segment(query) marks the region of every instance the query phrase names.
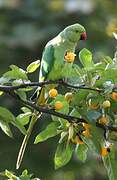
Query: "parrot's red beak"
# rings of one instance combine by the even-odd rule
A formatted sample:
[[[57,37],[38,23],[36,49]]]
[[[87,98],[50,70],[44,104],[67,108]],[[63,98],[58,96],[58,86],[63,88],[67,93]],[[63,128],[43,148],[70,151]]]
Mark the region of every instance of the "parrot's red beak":
[[[81,35],[80,41],[81,40],[86,40],[87,39],[87,35],[86,32],[83,32]]]

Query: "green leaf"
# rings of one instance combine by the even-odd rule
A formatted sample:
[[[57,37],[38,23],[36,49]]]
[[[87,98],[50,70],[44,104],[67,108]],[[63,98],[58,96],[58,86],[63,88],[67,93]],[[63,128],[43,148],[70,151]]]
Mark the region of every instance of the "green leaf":
[[[26,84],[31,82],[32,81],[28,80],[17,79],[12,82],[12,86],[17,86],[22,84]],[[30,91],[34,89],[31,87],[27,87],[25,88],[19,88],[20,91],[27,91],[25,92]]]
[[[24,113],[31,112],[31,110],[30,109],[26,107],[22,107],[21,109]]]
[[[5,176],[12,180],[17,180],[18,177],[16,176],[11,172],[7,170],[5,170]]]
[[[84,162],[86,160],[87,156],[87,154],[88,148],[86,144],[78,144],[76,147],[75,151],[76,153],[77,158],[82,161]]]
[[[72,109],[72,111],[70,113],[71,116],[74,116],[80,118],[81,116],[79,112],[78,112],[76,108]]]
[[[27,69],[27,73],[33,73],[35,70],[36,72],[36,70],[40,65],[40,60],[36,60],[38,61],[35,61],[28,65]]]
[[[105,83],[105,81],[111,81],[115,83],[116,83],[117,71],[116,65],[115,68],[110,68],[100,72],[100,78],[96,83],[95,85],[98,86],[103,85],[101,84]]]
[[[33,180],[31,177],[33,176],[29,174],[28,173],[27,169],[25,169],[22,173],[20,177],[20,180]]]
[[[83,136],[81,136],[82,139],[85,144],[86,142],[86,144],[91,151],[96,152],[98,153],[97,149],[93,142],[91,138],[90,139]]]
[[[7,109],[3,107],[0,107],[0,119],[6,122],[16,121],[15,120],[15,118],[13,114]]]
[[[9,82],[9,78],[1,77],[0,80],[0,84],[2,85]]]
[[[22,100],[26,100],[27,98],[27,96],[26,92],[25,92],[21,90],[17,90],[16,93]]]
[[[106,169],[108,174],[109,180],[116,180],[117,178],[117,167],[115,153],[114,147],[112,147],[112,149],[110,153],[106,156],[102,158],[104,163],[104,165]]]
[[[57,149],[55,155],[54,161],[55,165],[55,169],[57,169],[67,164],[70,160],[72,156],[73,150],[73,145],[71,144],[67,144],[66,146],[66,142],[62,142],[61,144],[58,144]]]
[[[23,126],[29,123],[30,117],[32,114],[31,112],[27,112],[25,113],[19,114],[16,119],[16,120],[22,124]]]
[[[107,56],[104,57],[106,63],[111,64],[113,64],[113,59],[112,61],[111,57]]]
[[[25,71],[24,70],[20,68],[15,65],[11,65],[11,67],[10,65],[11,71],[6,72],[3,76],[3,77],[11,79],[17,79],[28,80],[28,78]]]
[[[61,136],[59,140],[59,143],[63,143],[62,142],[67,140],[68,138],[68,131],[62,131],[61,134]]]
[[[7,122],[0,120],[0,126],[4,133],[10,137],[13,138],[13,135],[10,128],[9,124]]]
[[[63,105],[62,109],[58,111],[66,114],[69,112],[69,104],[67,100],[65,99],[63,95],[59,95],[49,104],[53,106],[54,106],[56,101],[61,101],[61,102]]]
[[[102,138],[104,133],[103,129],[98,128],[94,125],[92,125],[90,129],[91,138],[92,142],[93,143],[95,147],[95,151],[96,153],[100,153],[101,148],[101,144],[103,140]]]
[[[84,48],[80,51],[79,55],[80,61],[84,68],[88,69],[86,70],[92,69],[92,65],[93,67],[94,65],[92,58],[92,54],[88,49]]]
[[[84,102],[85,99],[86,101],[86,98],[89,92],[90,91],[86,90],[88,91],[81,89],[79,90],[74,94],[72,102],[73,105],[79,105],[83,102]]]
[[[15,126],[24,134],[26,134],[26,130],[22,125],[20,122],[16,121],[15,116],[7,109],[3,107],[0,107],[0,120],[5,121],[3,122],[11,123]]]
[[[25,136],[27,132],[25,128],[21,123],[22,122],[20,122],[16,120],[15,120],[11,122],[14,126],[18,128]]]
[[[103,133],[103,129],[97,128],[96,126],[96,122],[98,118],[102,116],[101,113],[95,110],[89,110],[87,114],[87,120],[91,125],[90,132],[91,136],[91,140],[95,147],[95,149],[94,147],[96,153],[99,153],[101,148],[101,143],[103,139],[102,139],[104,131]]]
[[[35,144],[36,144],[43,141],[47,140],[47,139],[55,136],[61,132],[62,131],[60,131],[57,129],[60,124],[58,123],[60,122],[53,122],[51,123],[47,126],[45,130],[44,130],[36,136],[34,143]]]
[[[28,170],[26,168],[22,173],[22,175],[26,176],[27,174],[28,176]]]
[[[84,143],[85,142],[86,143],[90,150],[98,154],[100,153],[101,148],[101,144],[103,140],[102,136],[103,138],[103,130],[96,127],[97,126],[91,125],[90,131],[91,137],[92,138],[87,138],[83,136],[81,137]]]
[[[7,124],[10,123],[17,127],[23,134],[26,134],[26,130],[22,125],[20,122],[16,121],[15,116],[7,109],[3,107],[0,107],[0,120],[1,120],[7,123]]]
[[[73,64],[73,74],[77,75],[77,78],[79,75],[81,78],[84,73],[84,70],[77,65],[78,64]]]

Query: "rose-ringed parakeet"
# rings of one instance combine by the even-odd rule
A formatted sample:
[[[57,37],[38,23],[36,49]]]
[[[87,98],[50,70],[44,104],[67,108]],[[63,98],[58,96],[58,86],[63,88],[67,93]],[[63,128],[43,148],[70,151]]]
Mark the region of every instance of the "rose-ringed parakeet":
[[[68,63],[64,61],[66,60],[64,59],[66,52],[74,52],[78,41],[81,40],[86,40],[86,31],[84,27],[82,25],[78,24],[74,24],[72,25],[67,27],[53,39],[47,43],[47,44],[45,47],[42,58],[40,71],[39,76],[39,82],[41,82],[45,80],[55,80],[64,78],[68,78],[70,75],[70,74],[72,67],[72,63]],[[43,87],[42,92],[41,94],[40,92],[39,104],[41,103],[43,104],[45,100],[44,99],[44,94],[46,93]]]
[[[42,58],[39,75],[39,82],[41,82],[45,80],[56,80],[69,77],[71,66],[72,68],[72,63],[67,63],[64,58],[67,51],[74,52],[75,50],[75,48],[79,40],[86,40],[86,32],[85,28],[81,25],[77,23],[67,27],[61,32],[53,39],[47,43],[44,49],[43,53]],[[16,166],[17,170],[19,168],[22,161],[25,150],[27,143],[32,131],[34,125],[38,118],[39,118],[40,114],[36,112],[34,112],[32,116],[31,120],[26,136],[25,136],[19,152]],[[38,95],[38,104],[43,104],[45,92],[44,87],[40,90],[38,88],[39,93],[37,93]]]
[[[84,27],[82,25],[78,24],[75,24],[67,27],[53,39],[50,41],[49,41],[45,47],[42,58],[40,71],[39,76],[39,81],[42,81],[46,79],[56,80],[57,79],[61,79],[65,77],[66,76],[64,72],[65,61],[64,60],[65,53],[69,51],[74,52],[78,41],[81,40],[86,40],[86,31]]]

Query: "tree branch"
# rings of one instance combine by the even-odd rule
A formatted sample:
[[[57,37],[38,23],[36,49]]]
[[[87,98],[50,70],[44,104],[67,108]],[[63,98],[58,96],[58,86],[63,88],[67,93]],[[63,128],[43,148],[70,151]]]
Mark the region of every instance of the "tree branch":
[[[40,87],[51,84],[58,84],[69,88],[76,89],[81,89],[94,91],[99,92],[99,93],[103,91],[102,89],[96,88],[87,87],[83,85],[76,86],[69,84],[62,80],[46,80],[48,81],[38,82],[33,82],[23,83],[19,85],[13,86],[0,85],[0,91],[3,91],[7,93],[10,91],[17,90],[23,88],[32,87],[36,88],[34,87]]]
[[[47,80],[49,81],[39,82],[34,82],[24,83],[16,86],[12,86],[0,85],[0,91],[2,91],[8,94],[25,105],[27,107],[34,110],[34,109],[40,112],[52,115],[68,120],[70,122],[74,122],[76,123],[83,122],[87,123],[87,121],[82,118],[75,117],[70,115],[68,115],[58,112],[53,109],[42,106],[38,106],[31,102],[32,101],[27,101],[20,98],[14,91],[22,88],[33,87],[40,87],[51,84],[58,84],[75,89],[79,89],[90,90],[94,91],[99,92],[99,93],[103,91],[102,89],[86,87],[82,85],[80,86],[74,86],[70,84],[68,84],[62,80],[52,81],[54,80]],[[117,127],[113,126],[105,126],[98,123],[96,123],[96,126],[105,130],[105,128],[109,129],[111,131],[116,131],[117,133]],[[116,88],[115,86],[114,89]]]
[[[74,123],[81,123],[83,122],[88,123],[85,119],[76,117],[74,116],[68,115],[55,111],[54,109],[48,108],[44,106],[35,105],[35,104],[30,101],[28,101],[21,99],[18,95],[13,92],[9,92],[10,97],[11,96],[22,103],[27,107],[31,109],[32,110],[36,110],[36,111],[48,114],[53,115],[57,117],[65,119],[71,123],[71,122]],[[97,121],[96,126],[103,129],[104,130],[108,129],[108,130],[117,132],[117,126],[112,126],[99,124]]]

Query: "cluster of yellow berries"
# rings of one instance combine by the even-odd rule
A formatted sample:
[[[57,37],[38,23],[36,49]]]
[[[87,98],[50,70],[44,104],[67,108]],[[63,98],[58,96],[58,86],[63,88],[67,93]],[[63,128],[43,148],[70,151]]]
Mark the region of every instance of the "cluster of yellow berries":
[[[97,109],[100,107],[99,103],[94,103],[90,101],[89,102],[89,108],[96,110]],[[107,109],[105,108],[110,108],[111,104],[109,100],[105,100],[102,104],[102,108]]]
[[[49,91],[49,96],[50,98],[54,98],[58,95],[58,91],[54,88]],[[65,99],[70,103],[71,102],[73,98],[73,94],[71,92],[67,92],[65,95]],[[95,103],[91,102],[91,99],[89,102],[89,108],[94,109],[94,110],[99,108],[100,104],[99,106],[99,103]],[[107,109],[105,108],[110,108],[111,104],[109,100],[105,100],[102,104],[102,108]],[[55,107],[56,110],[60,110],[63,106],[62,102],[61,101],[57,101],[56,100]],[[110,95],[113,100],[117,100],[117,93],[115,92],[111,93]],[[102,120],[99,121],[101,122],[104,121],[102,122],[106,121],[105,117],[103,117]]]
[[[82,123],[82,125],[85,129],[82,133],[82,135],[88,138],[92,137],[91,136],[89,129],[89,128],[92,126],[87,123]],[[78,144],[84,144],[84,143],[81,137],[79,136],[81,135],[75,135],[77,136],[73,139],[72,140],[73,143]]]
[[[64,58],[66,62],[70,63],[74,62],[76,54],[75,54],[72,52],[68,51],[67,53],[66,51],[66,54]]]
[[[100,107],[99,103],[96,103],[92,102],[92,99],[89,99],[88,105],[90,109],[94,109],[95,110],[99,108]],[[112,107],[111,106],[111,104],[109,100],[105,100],[102,104],[101,107],[105,109],[108,108]],[[117,101],[117,93],[116,92],[112,92],[109,96],[114,100]]]
[[[55,98],[57,97],[58,93],[58,91],[54,88],[52,89],[50,89],[49,93],[49,97],[54,99]],[[69,104],[71,102],[73,98],[73,94],[71,92],[67,92],[64,97],[65,97],[65,98],[68,102]],[[60,101],[56,101],[55,104],[55,110],[59,110],[63,108],[63,103]]]
[[[58,91],[54,88],[49,91],[49,96],[50,98],[54,98],[58,95]],[[63,103],[60,101],[56,101],[54,107],[55,105],[55,110],[61,110],[63,106]]]
[[[88,138],[91,138],[90,129],[91,125],[87,123],[82,123],[82,124],[85,129],[82,133],[82,135],[83,135]]]
[[[91,138],[90,129],[91,125],[87,123],[84,123],[83,121],[82,125],[84,128],[83,132],[82,130],[82,135],[88,138]],[[111,146],[112,145],[110,145],[102,147],[100,152],[101,156],[106,156],[110,152]],[[68,62],[73,62],[75,58],[75,54],[70,52],[67,52],[66,56],[65,54],[65,60]],[[79,136],[81,135],[76,135],[75,138],[71,138],[71,135],[70,138],[71,139],[73,143],[78,144],[84,144],[84,143],[81,137]],[[105,115],[103,115],[98,121],[98,123],[103,125],[107,125],[109,121],[108,117]],[[55,106],[55,110],[59,111],[60,110],[63,108],[63,104],[62,102],[58,100],[59,101],[55,101],[54,108]],[[54,88],[49,91],[49,97],[52,98],[56,98],[58,94],[58,91]],[[88,104],[91,109],[95,109],[94,110],[99,108],[100,106],[100,104],[99,103],[95,103],[91,101],[89,101],[89,104]],[[64,97],[65,97],[65,98],[68,102],[69,103],[71,102],[73,98],[73,94],[71,92],[67,92]],[[111,107],[111,104],[109,100],[105,100],[102,104],[101,107],[105,109]],[[110,96],[113,100],[117,100],[117,93],[115,92],[114,92],[110,94]]]

